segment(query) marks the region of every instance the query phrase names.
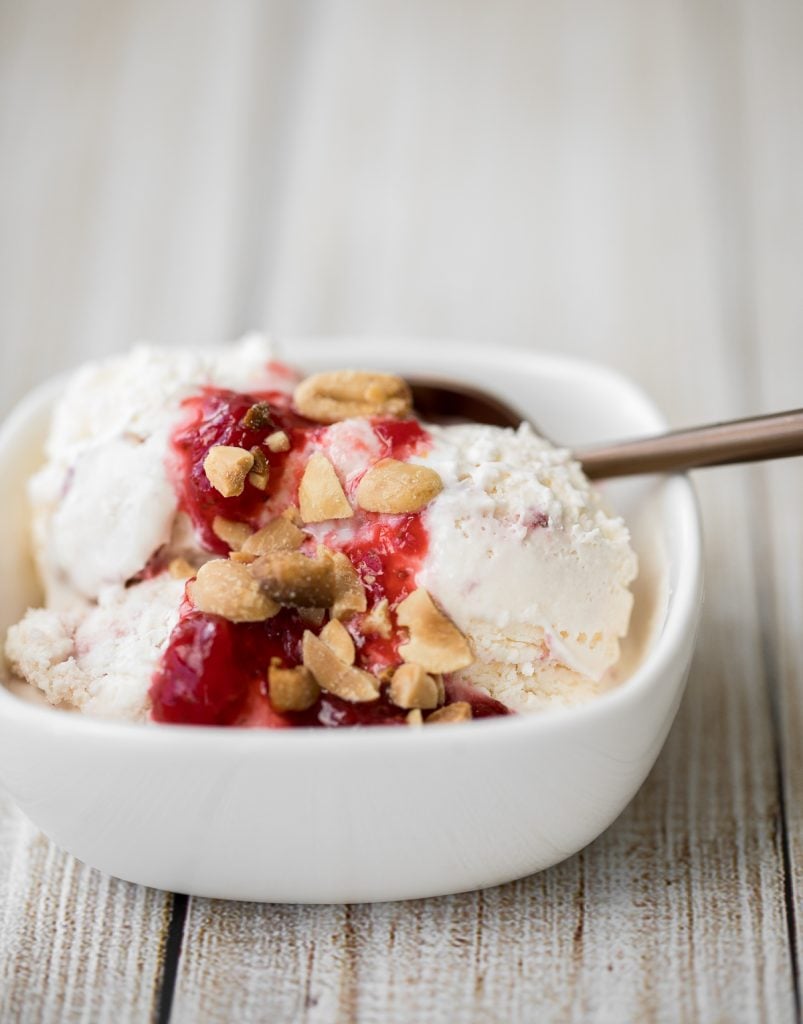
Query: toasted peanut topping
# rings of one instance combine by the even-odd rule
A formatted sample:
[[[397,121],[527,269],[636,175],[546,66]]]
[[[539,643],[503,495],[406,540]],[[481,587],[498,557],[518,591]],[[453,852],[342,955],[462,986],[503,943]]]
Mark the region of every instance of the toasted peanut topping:
[[[312,559],[296,551],[277,551],[260,556],[249,568],[264,593],[281,604],[307,608],[327,608],[332,605],[335,595],[335,574],[331,558]]]
[[[168,571],[171,577],[175,579],[189,579],[196,575],[196,570],[184,557],[176,557],[171,560],[168,566]]]
[[[384,416],[403,417],[409,413],[412,403],[410,389],[404,380],[394,375],[365,371],[342,370],[320,373],[307,378],[299,384],[294,393],[294,402],[299,412],[307,418],[324,423],[332,423],[357,416]]]
[[[242,545],[242,552],[258,556],[278,551],[292,551],[298,549],[304,541],[305,535],[286,516],[280,516],[252,535]]]
[[[319,635],[320,639],[326,643],[342,661],[349,665],[353,665],[356,655],[355,645],[349,633],[339,620],[333,619],[328,622]]]
[[[273,421],[272,420],[269,403],[263,402],[258,402],[251,406],[244,415],[241,421],[242,426],[251,430],[261,430],[271,426]]]
[[[410,710],[406,718],[406,723],[411,726],[419,726],[423,724],[423,718],[421,710],[415,707],[414,709]]]
[[[300,619],[307,624],[312,626],[319,627],[323,624],[326,614],[326,609],[322,608],[298,608],[297,611]]]
[[[371,674],[343,662],[326,643],[309,631],[305,631],[303,642],[303,663],[312,673],[321,688],[353,703],[372,701],[379,697],[379,681]]]
[[[419,588],[402,601],[397,608],[397,620],[399,624],[408,628],[410,633],[410,641],[399,646],[399,653],[404,661],[419,664],[429,673],[451,672],[468,666],[473,659],[468,641],[452,622],[437,608],[426,590]]]
[[[307,523],[321,522],[331,519],[339,519],[351,517],[353,513],[339,480],[331,463],[322,453],[316,452],[311,457],[306,466],[299,488],[299,502],[301,519]]]
[[[239,564],[248,565],[253,563],[258,556],[241,551],[231,551],[229,554],[229,559],[234,562]]]
[[[420,665],[410,664],[401,665],[395,672],[390,685],[389,694],[391,701],[398,706],[404,708],[435,709],[438,705],[438,687],[435,679],[424,670]]]
[[[287,434],[283,430],[279,430],[272,433],[265,439],[265,443],[271,452],[275,453],[288,451],[290,448],[290,440]]]
[[[196,580],[190,586],[190,595],[197,609],[205,613],[219,615],[233,622],[249,622],[262,621],[277,614],[280,606],[262,591],[259,584],[251,575],[247,566],[223,558],[205,563],[198,571]]]
[[[425,724],[446,724],[467,721],[472,718],[472,710],[470,704],[466,702],[455,702],[444,707],[430,714],[426,719]]]
[[[360,625],[361,632],[368,635],[377,635],[385,639],[390,637],[392,630],[392,625],[389,612],[388,602],[387,598],[382,598],[364,617]]]
[[[335,601],[331,609],[331,617],[347,621],[354,613],[364,612],[367,606],[367,598],[358,573],[354,568],[349,558],[340,551],[331,555],[335,573],[335,586],[336,594]]]
[[[243,494],[245,481],[254,463],[254,458],[251,452],[239,447],[223,445],[218,445],[210,448],[203,465],[206,476],[214,488],[225,497],[234,497]]]
[[[298,508],[294,506],[288,506],[281,515],[282,517],[287,519],[294,525],[298,527],[303,527],[303,522]]]
[[[246,541],[252,536],[252,530],[247,524],[226,519],[220,516],[216,516],[213,521],[212,526],[213,531],[217,537],[227,543],[233,551],[241,550]]]
[[[320,694],[320,689],[309,670],[302,666],[290,669],[283,668],[273,663],[269,669],[268,678],[270,702],[278,712],[307,710],[315,703]]]
[[[253,486],[260,490],[266,490],[269,482],[269,466],[266,458],[262,450],[257,446],[251,447],[251,453],[254,458],[253,468],[247,477],[248,481]]]
[[[365,474],[357,487],[356,498],[360,507],[368,511],[392,514],[411,513],[420,511],[443,489],[443,484],[439,475],[430,468],[393,459],[383,459]]]

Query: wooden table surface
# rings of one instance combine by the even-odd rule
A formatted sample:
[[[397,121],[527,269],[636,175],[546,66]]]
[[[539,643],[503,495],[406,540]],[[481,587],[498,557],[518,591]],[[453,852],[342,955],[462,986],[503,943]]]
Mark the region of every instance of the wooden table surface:
[[[387,0],[190,3],[25,0],[0,8],[0,415],[39,378],[144,336],[170,343],[215,341],[256,325],[281,333],[415,333],[568,352],[606,362],[639,380],[677,425],[803,404],[803,8],[802,0],[613,0],[601,5],[519,0]],[[174,896],[110,879],[58,851],[0,795],[0,1021],[45,1022],[457,1022],[796,1021],[800,1017],[801,886],[803,882],[803,469],[791,462],[697,474],[707,537],[707,598],[689,689],[667,745],[640,794],[615,824],[588,849],[549,871],[490,891],[404,904],[340,907],[245,905]]]

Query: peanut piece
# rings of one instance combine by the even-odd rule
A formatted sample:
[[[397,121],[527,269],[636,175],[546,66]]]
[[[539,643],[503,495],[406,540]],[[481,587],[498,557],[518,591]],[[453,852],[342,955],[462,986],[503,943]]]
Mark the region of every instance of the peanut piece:
[[[335,586],[336,596],[331,611],[332,617],[343,620],[350,618],[353,614],[365,611],[367,606],[367,598],[359,575],[348,557],[340,551],[330,556],[332,560],[335,573]]]
[[[387,598],[382,598],[364,617],[360,625],[361,633],[368,635],[377,635],[385,639],[390,637],[392,630],[392,624],[390,619],[388,602]]]
[[[305,535],[287,517],[279,516],[255,533],[251,534],[242,545],[241,549],[244,553],[259,556],[273,552],[282,551],[292,551],[298,549],[304,541]]]
[[[455,702],[444,707],[434,712],[427,717],[425,724],[448,724],[461,722],[470,720],[472,717],[471,705],[466,702]]]
[[[269,435],[265,440],[265,443],[271,452],[277,453],[282,452],[287,452],[290,448],[290,439],[284,430],[278,430]]]
[[[276,664],[271,664],[268,674],[269,695],[272,706],[279,712],[307,710],[316,702],[320,694],[320,689],[309,670],[301,666],[287,670]]]
[[[196,576],[196,570],[184,557],[177,557],[172,559],[168,565],[168,572],[173,579],[188,579]]]
[[[262,555],[250,567],[250,571],[264,593],[280,604],[306,608],[329,608],[335,599],[335,574],[331,559],[327,558],[312,559],[296,551],[278,551]]]
[[[297,609],[298,614],[300,619],[308,625],[319,627],[323,624],[326,614],[326,608],[315,608],[303,607]]]
[[[312,455],[307,464],[299,488],[299,502],[301,519],[307,523],[321,522],[331,519],[341,519],[351,517],[353,513],[339,480],[331,463],[323,454],[317,452]]]
[[[254,458],[251,452],[237,446],[217,445],[210,448],[203,464],[204,471],[210,483],[223,497],[236,497],[243,493],[245,481],[254,463]]]
[[[227,543],[233,551],[240,551],[246,542],[252,535],[252,530],[247,524],[226,519],[220,516],[216,516],[213,521],[212,526],[213,531],[217,537]]]
[[[398,706],[407,709],[435,709],[438,705],[438,689],[436,680],[419,665],[411,664],[401,665],[395,672],[390,685],[389,694],[391,701]]]
[[[247,477],[248,481],[253,486],[260,490],[266,490],[269,482],[269,465],[263,452],[257,445],[250,449],[254,459],[253,468]]]
[[[410,726],[421,726],[423,723],[423,716],[421,710],[417,708],[410,710],[406,717],[406,724]]]
[[[247,429],[252,430],[261,430],[269,427],[273,425],[273,421],[271,415],[270,405],[265,402],[257,402],[247,410],[241,421],[241,425]]]
[[[422,510],[443,488],[442,480],[432,468],[393,459],[383,459],[370,469],[362,478],[356,490],[356,499],[359,506],[368,511],[392,514],[413,513]]]
[[[356,654],[355,646],[352,638],[347,630],[339,620],[331,619],[321,631],[319,635],[320,639],[327,644],[342,661],[349,665],[354,665]]]
[[[349,418],[363,416],[385,416],[402,417],[408,414],[413,404],[410,389],[404,380],[394,375],[365,371],[341,370],[321,373],[307,378],[299,384],[294,393],[295,406],[304,417],[323,423],[332,423]]]
[[[220,616],[234,622],[251,622],[262,621],[277,614],[280,606],[262,591],[258,583],[251,575],[247,566],[223,559],[209,561],[199,569],[195,581],[189,585],[190,595],[195,606],[199,611]]]
[[[326,643],[309,631],[305,631],[302,648],[304,666],[310,670],[321,688],[349,702],[356,703],[376,700],[379,695],[379,685],[377,679],[369,673],[344,663]]]
[[[474,660],[467,640],[450,619],[437,608],[426,590],[419,588],[402,601],[397,608],[397,620],[400,625],[409,628],[410,640],[399,647],[399,654],[405,662],[421,665],[427,672],[434,673],[451,672],[468,666]]]

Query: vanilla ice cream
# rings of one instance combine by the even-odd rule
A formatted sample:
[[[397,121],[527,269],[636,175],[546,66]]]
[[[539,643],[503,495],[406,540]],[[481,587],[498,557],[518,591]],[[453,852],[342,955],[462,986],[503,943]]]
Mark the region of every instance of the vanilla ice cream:
[[[607,684],[630,620],[636,561],[623,520],[610,515],[572,457],[523,426],[517,431],[477,425],[433,426],[411,419],[405,383],[385,375],[336,373],[304,382],[276,360],[268,341],[254,335],[233,346],[197,352],[138,346],[129,355],[87,366],[73,376],[55,408],[43,466],[31,480],[34,545],[46,601],[10,630],[5,651],[13,670],[55,703],[104,717],[260,725],[446,721],[511,710],[540,710],[589,700]]]

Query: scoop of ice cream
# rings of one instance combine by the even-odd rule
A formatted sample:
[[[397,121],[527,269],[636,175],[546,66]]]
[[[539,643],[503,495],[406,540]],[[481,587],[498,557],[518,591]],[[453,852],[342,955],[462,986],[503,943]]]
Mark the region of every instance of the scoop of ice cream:
[[[235,390],[290,391],[297,379],[274,361],[271,342],[259,335],[252,335],[229,347],[192,351],[138,345],[128,355],[85,366],[71,377],[56,407],[46,449],[47,463],[31,480],[30,491],[34,514],[35,553],[49,603],[69,606],[78,596],[94,600],[105,586],[124,583],[142,570],[156,551],[168,543],[176,516],[178,499],[165,465],[171,432],[182,415],[182,400],[206,386]]]
[[[146,717],[149,707],[147,693],[149,681],[178,619],[184,583],[165,574],[130,588],[111,586],[101,591],[96,604],[79,604],[70,609],[34,608],[7,634],[6,655],[13,671],[39,689],[51,703],[75,708],[100,717],[137,720]]]
[[[554,698],[567,700],[588,695],[619,658],[619,639],[626,634],[632,607],[631,584],[637,568],[625,522],[606,513],[601,499],[567,451],[553,447],[524,424],[518,431],[470,425],[429,428],[433,444],[426,455],[415,460],[436,469],[445,486],[424,513],[430,548],[419,579],[472,641],[477,660],[461,674],[511,707],[536,707]]]

